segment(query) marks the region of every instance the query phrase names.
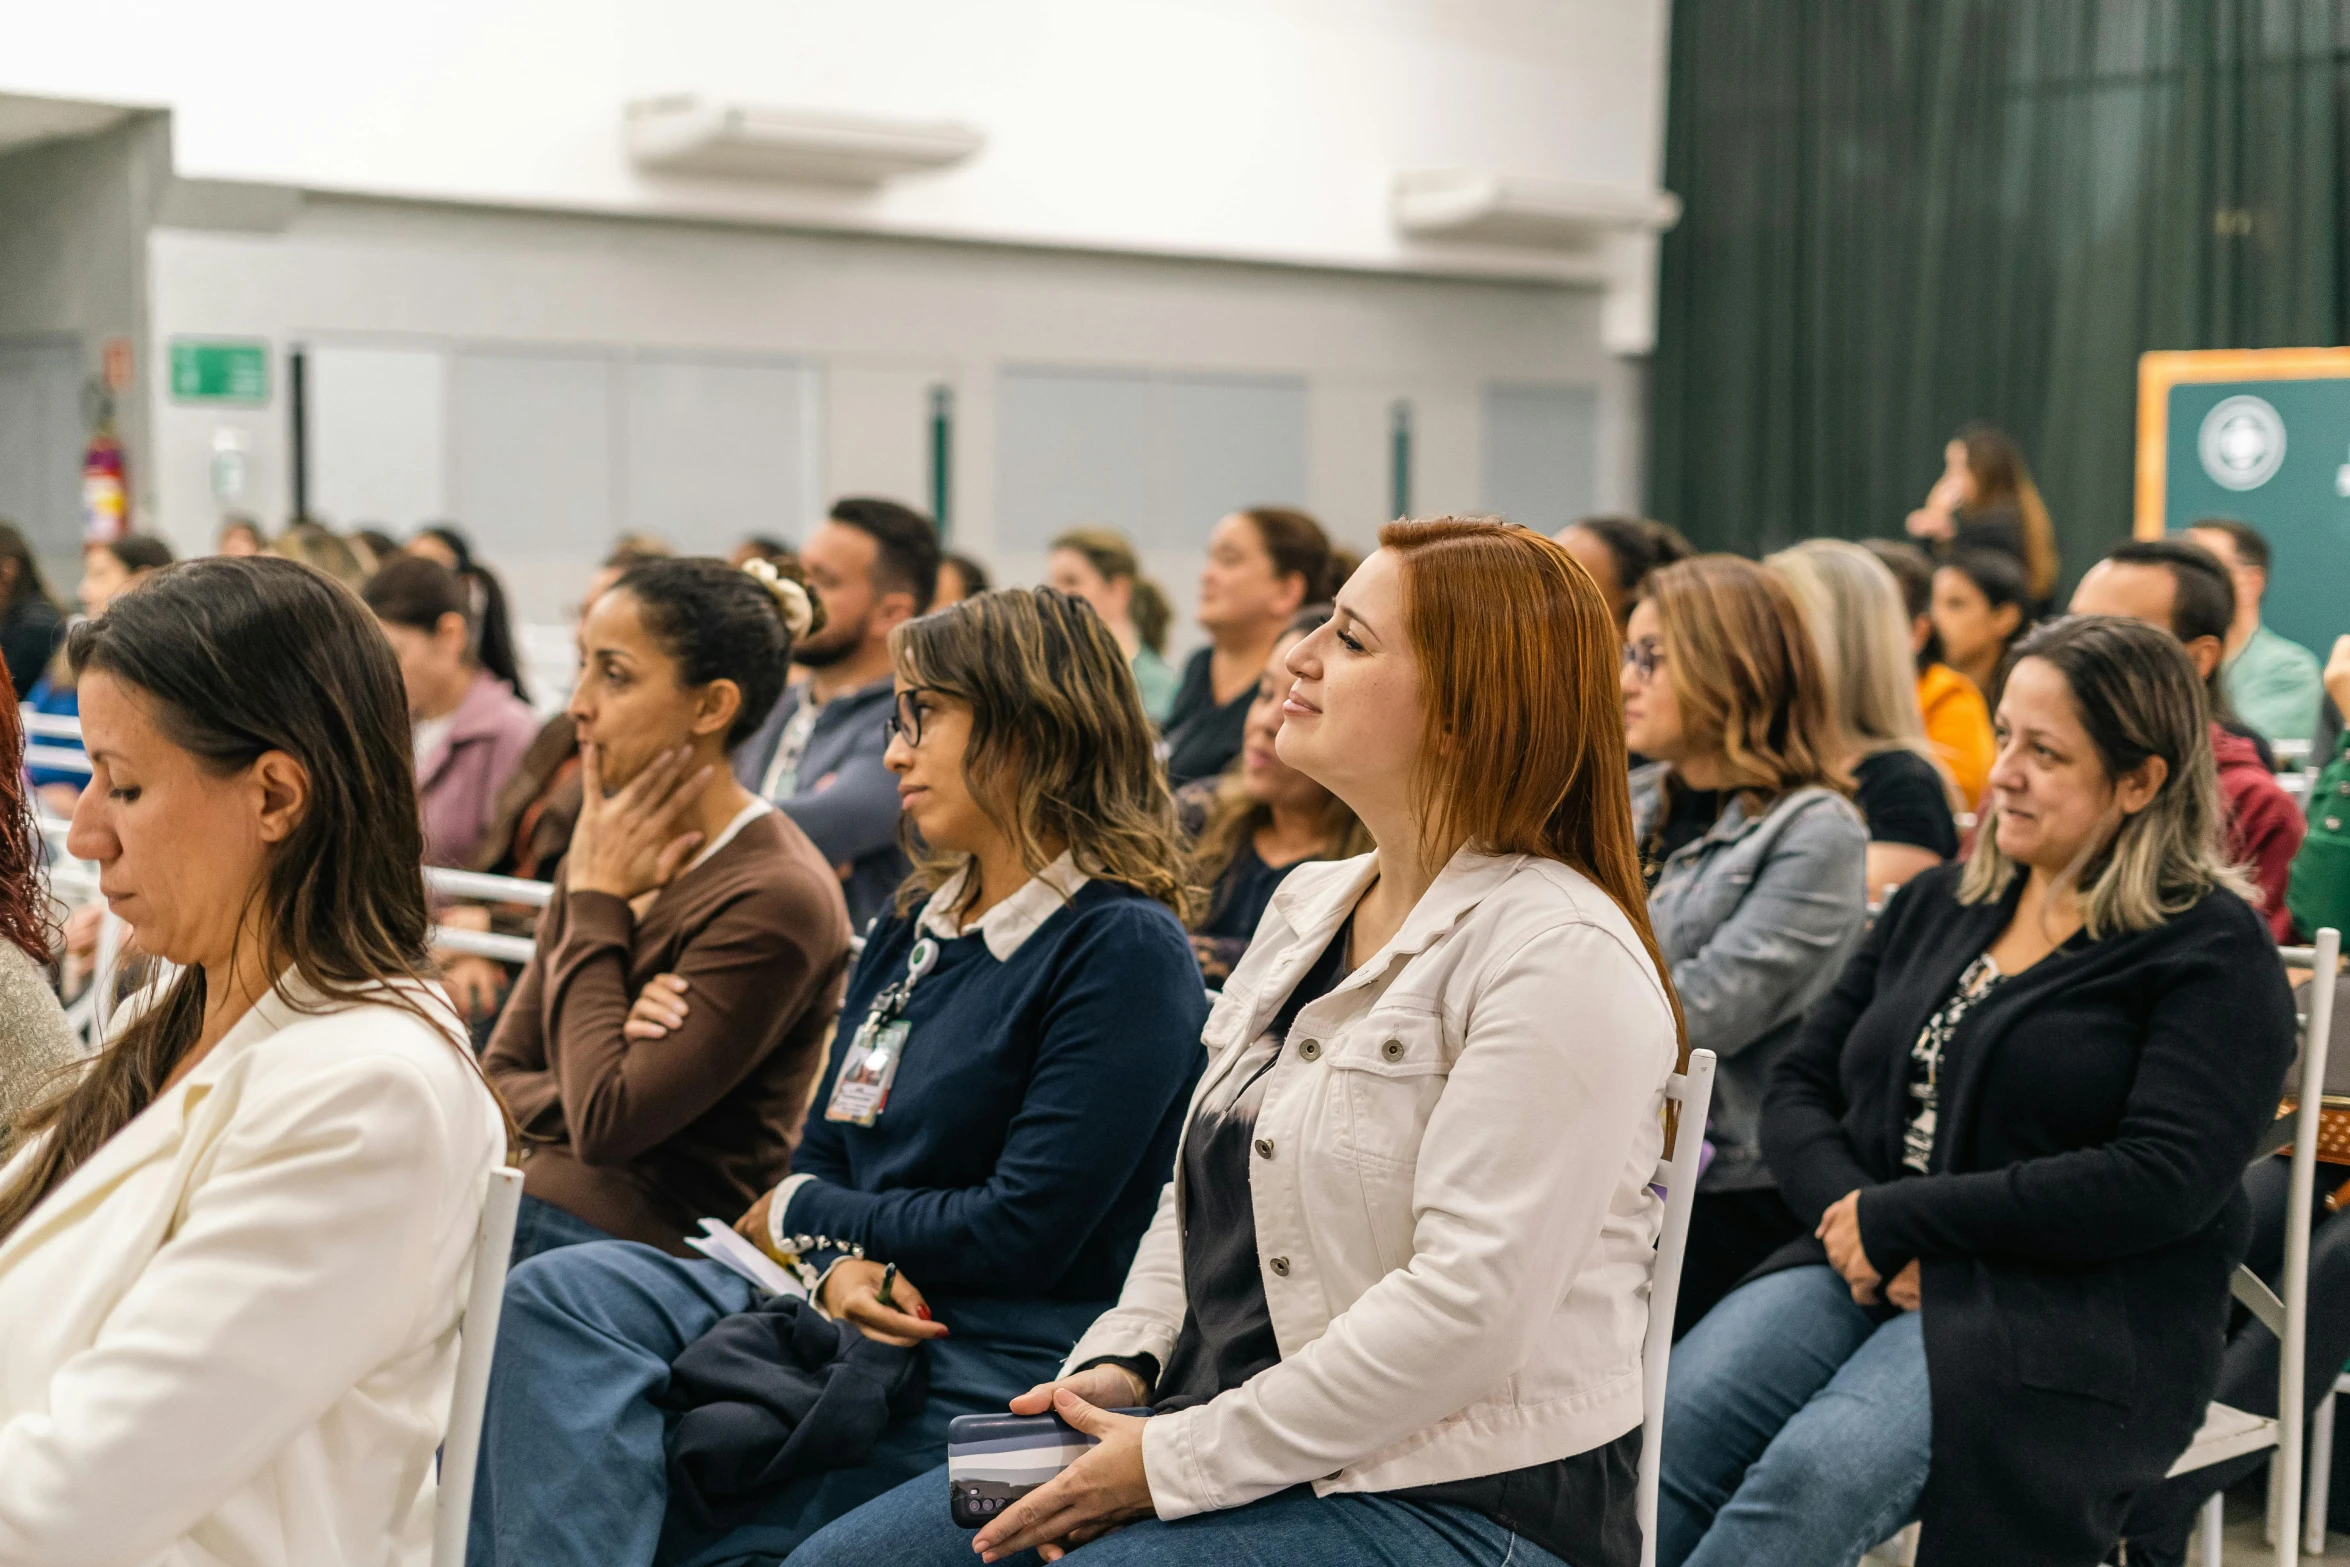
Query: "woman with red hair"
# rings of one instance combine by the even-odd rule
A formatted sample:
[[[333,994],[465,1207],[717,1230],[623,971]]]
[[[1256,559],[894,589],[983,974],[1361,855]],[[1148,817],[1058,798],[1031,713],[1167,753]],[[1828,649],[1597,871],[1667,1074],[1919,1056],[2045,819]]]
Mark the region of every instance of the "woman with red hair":
[[[1630,813],[1615,620],[1590,576],[1557,544],[1505,523],[1450,519],[1395,523],[1337,596],[1335,617],[1292,649],[1277,754],[1346,802],[1379,845],[1361,858],[1300,866],[1282,885],[1206,1027],[1210,1057],[1160,1209],[1113,1308],[1079,1341],[1058,1378],[1012,1402],[1015,1415],[1057,1414],[1099,1443],[969,1536],[950,1521],[943,1468],[886,1494],[809,1539],[795,1564],[948,1563],[1084,1548],[1087,1564],[1412,1561],[1470,1567],[1630,1567],[1641,1555],[1635,1507],[1647,1290],[1662,1205],[1648,1187],[1663,1149],[1663,1089],[1681,1051],[1677,1011],[1649,925]],[[1150,1419],[1110,1411],[1148,1403]]]

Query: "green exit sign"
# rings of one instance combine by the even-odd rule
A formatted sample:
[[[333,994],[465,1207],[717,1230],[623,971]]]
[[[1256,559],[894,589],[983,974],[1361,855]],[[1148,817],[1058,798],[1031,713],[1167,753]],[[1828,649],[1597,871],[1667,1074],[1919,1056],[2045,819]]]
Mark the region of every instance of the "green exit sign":
[[[268,346],[265,342],[175,339],[170,346],[171,389],[174,400],[185,402],[220,402],[253,405],[265,405],[269,399]]]

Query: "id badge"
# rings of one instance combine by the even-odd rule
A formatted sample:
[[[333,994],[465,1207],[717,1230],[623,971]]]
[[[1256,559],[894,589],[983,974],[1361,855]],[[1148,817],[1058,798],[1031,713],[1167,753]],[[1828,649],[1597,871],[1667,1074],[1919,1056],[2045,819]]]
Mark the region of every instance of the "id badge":
[[[826,1120],[871,1127],[885,1108],[911,1026],[902,1020],[881,1023],[870,1017],[857,1031],[832,1092],[826,1112]]]

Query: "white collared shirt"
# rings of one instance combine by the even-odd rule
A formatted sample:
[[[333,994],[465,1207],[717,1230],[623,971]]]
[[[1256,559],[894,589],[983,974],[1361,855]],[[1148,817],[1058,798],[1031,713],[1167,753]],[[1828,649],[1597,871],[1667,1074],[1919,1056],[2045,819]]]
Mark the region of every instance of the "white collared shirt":
[[[969,864],[949,878],[930,898],[918,918],[918,929],[946,941],[977,931],[984,937],[990,954],[999,962],[1009,961],[1027,939],[1091,879],[1076,870],[1072,854],[1066,851],[1012,894],[969,924],[957,927],[952,911],[961,898],[972,868]]]

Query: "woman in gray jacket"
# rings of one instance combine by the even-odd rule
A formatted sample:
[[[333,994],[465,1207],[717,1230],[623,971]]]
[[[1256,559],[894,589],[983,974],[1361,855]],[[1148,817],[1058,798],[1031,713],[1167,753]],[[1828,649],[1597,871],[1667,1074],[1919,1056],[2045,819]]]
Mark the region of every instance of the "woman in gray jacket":
[[[1824,672],[1796,600],[1769,571],[1744,559],[1714,554],[1677,563],[1651,576],[1630,618],[1621,679],[1629,749],[1652,760],[1632,775],[1632,801],[1654,929],[1686,1016],[1689,1044],[1721,1057],[1708,1133],[1716,1152],[1696,1195],[1677,1313],[1676,1336],[1691,1326],[1756,1264],[1802,1231],[1761,1157],[1758,1126],[1764,1083],[1807,1009],[1832,987],[1865,928],[1867,830],[1832,759],[1848,750],[1835,728]]]

